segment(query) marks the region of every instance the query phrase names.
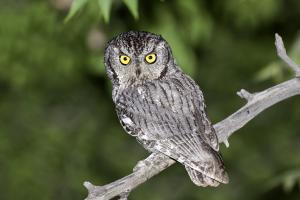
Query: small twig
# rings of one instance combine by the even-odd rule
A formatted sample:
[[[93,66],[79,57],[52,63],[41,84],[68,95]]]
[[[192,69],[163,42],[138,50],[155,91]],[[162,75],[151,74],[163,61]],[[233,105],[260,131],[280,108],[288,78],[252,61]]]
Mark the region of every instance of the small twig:
[[[251,101],[254,95],[250,93],[244,89],[241,89],[241,90],[237,92],[237,95],[244,99],[246,99],[248,102]]]
[[[280,35],[276,33],[275,36],[275,43],[277,51],[278,56],[294,71],[296,77],[300,77],[300,69],[299,65],[298,65],[287,55],[285,47],[282,39]]]
[[[281,101],[296,95],[300,95],[300,78],[294,78],[260,92],[252,94],[243,89],[237,94],[241,97],[247,99],[247,104],[231,115],[222,121],[214,125],[218,138],[220,143],[225,143],[228,147],[228,139],[232,134],[234,132],[244,126],[248,122],[260,113],[271,106]],[[138,186],[175,163],[175,161],[164,155],[159,153],[153,153],[144,160],[139,162],[135,167],[133,173],[109,184],[102,186],[95,186],[88,182],[83,183],[87,189],[89,193],[86,200],[108,200],[119,195],[122,200],[126,200],[129,194],[129,191],[131,191]],[[283,60],[294,70],[296,77],[300,76],[299,66],[287,56],[281,37],[276,33],[276,41],[275,43],[279,57]]]
[[[82,184],[87,188],[88,192],[88,199],[95,199],[102,194],[106,192],[105,189],[104,191],[102,186],[95,186],[91,183],[87,181]]]
[[[120,195],[120,196],[119,200],[127,200],[128,195],[129,197],[130,191],[128,191],[123,193]]]

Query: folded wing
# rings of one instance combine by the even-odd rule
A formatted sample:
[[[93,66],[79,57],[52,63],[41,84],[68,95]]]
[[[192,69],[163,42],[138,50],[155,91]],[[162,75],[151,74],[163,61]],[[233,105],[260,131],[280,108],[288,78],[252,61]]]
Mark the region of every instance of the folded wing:
[[[175,77],[165,81],[152,82],[139,87],[134,90],[124,91],[122,97],[117,101],[119,118],[128,129],[135,130],[133,135],[150,151],[159,151],[185,165],[188,172],[192,180],[199,185],[217,185],[216,181],[218,182],[227,183],[228,179],[222,159],[218,152],[218,141],[214,130],[206,115],[204,100],[201,92],[197,85],[188,77],[184,76],[180,78]]]

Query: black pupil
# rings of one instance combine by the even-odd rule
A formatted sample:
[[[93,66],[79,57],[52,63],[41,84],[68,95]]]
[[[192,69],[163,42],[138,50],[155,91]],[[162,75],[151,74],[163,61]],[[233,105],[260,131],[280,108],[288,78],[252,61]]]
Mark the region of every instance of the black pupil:
[[[152,56],[149,56],[150,61],[152,58]]]
[[[125,61],[127,61],[127,58],[125,57],[122,59]]]

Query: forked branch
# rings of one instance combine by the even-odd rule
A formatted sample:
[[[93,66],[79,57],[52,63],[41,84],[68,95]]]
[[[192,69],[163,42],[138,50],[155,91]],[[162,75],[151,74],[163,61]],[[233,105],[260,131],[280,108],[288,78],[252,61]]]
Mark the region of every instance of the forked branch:
[[[237,111],[222,121],[214,125],[220,143],[224,142],[227,147],[228,145],[228,138],[237,130],[243,127],[248,122],[260,113],[269,107],[283,100],[300,94],[300,68],[286,53],[283,41],[279,35],[275,33],[275,43],[278,56],[295,72],[295,78],[289,80],[269,88],[260,92],[251,93],[243,89],[237,93],[242,98],[246,99],[247,103]],[[102,186],[95,186],[88,182],[84,182],[84,186],[88,189],[88,196],[85,200],[107,200],[120,195],[120,200],[126,200],[131,190],[132,190],[152,177],[175,163],[176,162],[163,154],[153,153],[144,160],[138,162],[131,174],[109,184]]]

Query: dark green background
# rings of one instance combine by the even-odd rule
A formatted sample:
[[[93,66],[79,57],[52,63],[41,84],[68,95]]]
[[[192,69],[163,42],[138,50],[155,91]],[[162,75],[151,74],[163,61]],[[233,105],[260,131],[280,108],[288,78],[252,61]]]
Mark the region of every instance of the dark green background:
[[[82,184],[86,179],[97,185],[102,185],[129,174],[137,161],[145,158],[148,154],[137,142],[123,131],[117,119],[111,97],[111,86],[104,72],[103,53],[105,43],[116,34],[133,29],[150,31],[163,35],[170,44],[178,62],[185,72],[193,77],[204,91],[210,118],[215,123],[223,119],[246,103],[235,94],[239,89],[244,88],[252,92],[262,90],[292,77],[292,73],[277,58],[274,43],[274,32],[281,34],[291,57],[300,63],[300,0],[233,0],[221,1],[199,0],[177,0],[153,1],[139,0],[138,11],[139,16],[136,20],[121,0],[114,0],[110,14],[110,20],[105,24],[96,1],[92,0],[72,18],[68,22],[63,23],[69,7],[68,0],[1,0],[0,5],[0,200],[84,199],[88,193]],[[131,192],[130,199],[149,199],[153,200],[170,199],[205,199],[209,200],[272,199],[300,199],[300,97],[293,97],[268,109],[230,137],[230,147],[221,149],[230,178],[230,183],[216,188],[201,188],[193,185],[182,166],[178,164],[171,167]]]

